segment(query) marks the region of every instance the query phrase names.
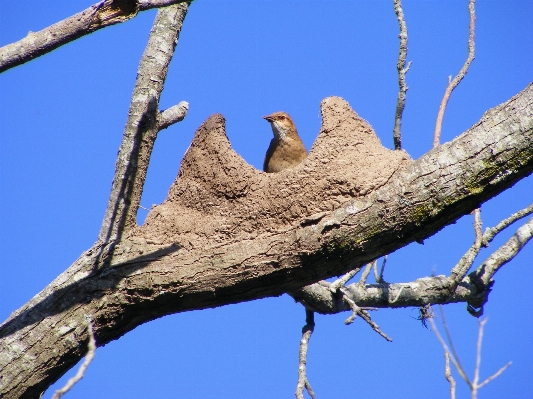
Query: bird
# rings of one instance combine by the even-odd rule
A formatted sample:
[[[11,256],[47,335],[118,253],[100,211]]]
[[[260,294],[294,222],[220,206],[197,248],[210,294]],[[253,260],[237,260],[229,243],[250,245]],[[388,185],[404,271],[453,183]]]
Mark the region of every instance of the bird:
[[[296,127],[291,117],[285,112],[275,112],[262,118],[266,119],[271,125],[274,137],[271,141],[265,156],[263,168],[264,172],[271,173],[276,173],[286,169],[292,168],[299,164],[307,157],[308,153],[301,139],[298,134]]]

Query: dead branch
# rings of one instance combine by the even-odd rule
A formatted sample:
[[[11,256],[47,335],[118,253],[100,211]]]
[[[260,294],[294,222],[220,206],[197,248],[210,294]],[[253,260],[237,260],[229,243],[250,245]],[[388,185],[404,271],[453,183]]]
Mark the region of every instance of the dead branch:
[[[387,336],[371,318],[367,310],[377,310],[377,308],[367,308],[369,307],[364,308],[360,307],[353,301],[347,296],[343,296],[343,300],[351,307],[352,313],[345,321],[345,325],[352,324],[358,314],[362,319],[370,325],[373,330],[389,342],[393,342],[391,338]]]
[[[474,388],[473,397],[477,395],[477,391],[479,379],[479,375],[481,360],[481,351],[483,336],[484,326],[489,319],[485,319],[483,320],[478,320],[479,325],[478,332],[478,337],[476,347],[476,362],[474,372],[474,379],[472,384]]]
[[[476,239],[474,243],[454,267],[451,272],[450,278],[457,284],[462,281],[479,253],[482,246],[488,246],[493,239],[502,231],[516,221],[532,213],[533,213],[533,204],[520,211],[515,213],[506,219],[502,221],[495,227],[486,229],[484,234],[481,236],[481,221],[479,215],[475,223]],[[531,236],[528,232],[528,228],[524,228],[520,234],[521,238],[527,240],[516,249],[512,243],[506,250],[501,249],[501,251],[507,251],[505,256],[509,257],[505,263],[514,257],[528,240]],[[484,279],[488,282],[496,270],[489,277]],[[482,283],[486,286],[487,283]]]
[[[384,272],[388,255],[384,255],[382,263],[379,274],[377,271],[377,259],[373,264],[374,275],[376,283],[382,283],[384,282],[383,277]]]
[[[475,241],[475,245],[479,247],[483,246],[482,245],[482,241],[483,237],[482,229],[481,212],[480,208],[476,208],[473,212],[474,218],[474,223]]]
[[[340,278],[336,280],[331,284],[325,281],[320,281],[319,284],[328,287],[330,291],[333,295],[340,296],[345,303],[349,306],[353,313],[345,320],[345,324],[348,325],[352,323],[359,314],[372,328],[372,329],[387,340],[392,341],[386,334],[382,332],[377,324],[371,320],[371,318],[367,311],[368,310],[377,310],[377,308],[361,308],[345,294],[345,284],[358,273],[361,268],[357,268],[349,272]],[[364,286],[367,277],[371,268],[376,265],[377,261],[375,261],[366,265],[365,270],[361,279],[357,284],[360,286]]]
[[[136,218],[151,154],[158,132],[171,124],[183,119],[188,109],[188,104],[183,102],[160,114],[158,108],[160,96],[163,89],[169,64],[172,58],[188,8],[188,2],[161,9],[157,15],[146,47],[140,62],[122,142],[119,149],[110,197],[99,235],[100,243],[116,242],[121,236],[124,229],[136,227]]]
[[[374,260],[366,265],[362,273],[359,281],[358,284],[364,286],[371,271],[376,264],[378,260]]]
[[[493,240],[495,236],[513,223],[533,213],[533,203],[526,208],[525,208],[513,214],[509,217],[505,219],[498,223],[495,227],[486,229],[483,236],[483,245],[486,246]]]
[[[401,0],[394,0],[394,9],[398,20],[400,32],[399,36],[400,42],[397,66],[399,90],[395,114],[395,120],[393,134],[394,146],[395,150],[401,150],[401,122],[406,100],[406,93],[408,88],[405,82],[405,76],[409,69],[411,64],[411,61],[405,67],[407,54],[407,43],[408,39],[407,28],[401,3]]]
[[[295,394],[297,399],[304,399],[304,389],[306,389],[310,396],[314,399],[316,398],[315,394],[309,382],[306,372],[306,366],[307,360],[306,360],[309,342],[311,336],[314,330],[315,323],[314,322],[314,312],[306,309],[306,324],[302,330],[302,338],[300,342],[298,371],[298,381]]]
[[[433,319],[429,319],[434,332],[444,351],[446,359],[446,369],[445,374],[447,379],[450,383],[452,398],[455,396],[455,380],[452,384],[451,370],[449,370],[449,363],[448,359],[450,358],[453,364],[459,373],[461,377],[467,384],[471,392],[471,398],[476,399],[478,390],[500,375],[506,368],[510,366],[511,362],[508,363],[497,371],[497,372],[479,384],[479,376],[481,360],[481,349],[483,337],[484,327],[488,320],[486,319],[479,321],[478,336],[476,347],[476,362],[474,370],[474,375],[473,382],[469,379],[459,360],[452,343],[449,328],[445,320],[443,310],[441,307],[441,315],[443,318],[443,324],[446,330],[447,337],[454,354],[450,356],[450,352],[444,340],[440,334]]]
[[[495,373],[491,376],[487,378],[481,383],[478,385],[478,389],[482,388],[484,386],[501,375],[508,367],[512,365],[512,362],[510,361],[502,367]]]
[[[455,303],[478,300],[484,297],[485,292],[478,289],[475,285],[464,282],[458,286],[453,295],[449,295],[450,280],[444,276],[436,276],[434,277],[424,277],[408,283],[386,283],[361,285],[357,283],[351,284],[343,288],[343,295],[361,307],[384,308],[415,307],[420,307],[430,304],[440,304]],[[323,281],[290,291],[292,297],[314,311],[321,314],[334,314],[353,310],[342,298],[331,293],[330,283]]]
[[[0,48],[0,73],[52,51],[61,46],[102,28],[126,21],[135,17],[139,12],[154,8],[168,6],[173,4],[189,2],[182,0],[102,0],[83,11],[37,32],[29,32],[26,37],[14,43],[9,44]]]
[[[482,225],[480,213],[480,209],[478,208],[473,211],[474,219],[474,225],[475,239],[473,244],[461,258],[457,264],[452,269],[450,278],[454,283],[451,288],[452,290],[462,281],[481,250],[483,244]]]
[[[532,218],[519,228],[513,236],[504,244],[490,255],[474,272],[470,274],[469,279],[475,283],[485,287],[489,286],[490,281],[493,275],[505,264],[517,255],[522,248],[533,236],[533,218]]]
[[[340,278],[336,280],[332,283],[330,285],[330,289],[332,293],[335,293],[342,287],[351,279],[361,270],[361,268],[357,268],[347,273]]]
[[[446,343],[440,334],[437,327],[435,322],[434,322],[433,318],[430,318],[429,321],[431,325],[433,331],[441,345],[445,353],[448,353],[450,359],[463,380],[469,385],[470,389],[474,388],[473,387],[471,382],[466,374],[465,370],[463,368],[454,355],[450,355],[450,351]]]
[[[470,18],[468,46],[468,56],[463,66],[455,78],[452,81],[450,75],[449,81],[439,108],[434,135],[433,148],[437,147],[439,144],[444,113],[448,102],[452,92],[458,85],[465,76],[471,63],[474,59],[475,49],[474,35],[475,31],[475,0],[469,0],[469,14]]]
[[[452,375],[450,366],[449,361],[449,352],[445,351],[444,353],[445,357],[445,377],[448,382],[449,382],[450,386],[450,397],[451,399],[455,399],[456,395],[455,396],[456,387],[456,383]]]
[[[459,355],[457,351],[453,342],[452,335],[448,324],[446,318],[444,310],[442,305],[439,304],[439,309],[442,322],[445,332],[447,340],[451,348],[452,353],[455,360],[457,364],[458,369],[462,370],[463,374],[467,375],[466,374],[462,365],[460,361]],[[435,327],[435,334],[439,334]]]
[[[477,396],[477,391],[481,388],[486,385],[493,380],[503,373],[513,362],[509,362],[498,370],[496,373],[486,379],[480,384],[479,381],[479,375],[481,360],[481,348],[483,339],[484,327],[488,320],[489,319],[486,319],[478,321],[479,325],[478,332],[478,338],[476,348],[476,361],[474,381],[473,384],[475,388],[472,393],[472,398],[475,399]]]
[[[170,126],[174,124],[183,120],[188,112],[189,105],[186,101],[181,101],[181,102],[159,113],[158,124],[158,129],[161,130],[165,129]]]

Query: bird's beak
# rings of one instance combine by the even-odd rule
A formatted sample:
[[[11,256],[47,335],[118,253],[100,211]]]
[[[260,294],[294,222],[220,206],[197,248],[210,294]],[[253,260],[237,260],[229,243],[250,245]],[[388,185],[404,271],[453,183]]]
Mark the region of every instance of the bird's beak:
[[[267,120],[269,122],[273,122],[273,119],[271,115],[266,115],[268,116],[263,116],[263,119]]]

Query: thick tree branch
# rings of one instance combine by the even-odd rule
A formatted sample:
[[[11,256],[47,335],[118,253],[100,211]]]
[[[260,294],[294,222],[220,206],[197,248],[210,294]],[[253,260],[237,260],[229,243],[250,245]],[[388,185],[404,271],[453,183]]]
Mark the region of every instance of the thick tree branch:
[[[153,8],[162,7],[174,4],[188,2],[184,0],[105,0],[97,3],[85,10],[37,32],[29,32],[26,37],[14,43],[9,44],[0,48],[0,73],[45,54],[61,46],[104,27],[127,21],[136,16],[138,12]]]
[[[116,163],[115,175],[107,208],[98,238],[101,243],[115,242],[122,235],[123,229],[136,226],[136,217],[139,206],[150,158],[157,134],[160,130],[182,119],[188,109],[188,104],[183,102],[160,114],[158,108],[160,96],[163,89],[169,64],[172,58],[183,22],[188,10],[188,2],[162,9],[158,12],[145,50],[141,59],[122,141]]]
[[[225,134],[223,117],[215,115],[200,127],[183,161],[179,174],[164,203],[152,209],[144,226],[130,231],[116,247],[109,267],[94,270],[94,247],[33,299],[13,314],[0,328],[0,362],[4,372],[1,389],[5,398],[36,396],[84,356],[79,337],[85,332],[85,314],[91,317],[98,346],[117,339],[140,324],[171,313],[217,306],[298,291],[301,287],[322,279],[342,274],[417,240],[425,239],[533,172],[533,89],[531,85],[506,103],[488,111],[478,123],[454,140],[439,147],[412,162],[401,151],[389,151],[382,147],[369,126],[339,98],[328,98],[322,102],[323,126],[308,158],[296,168],[275,174],[265,174],[248,165],[231,148]],[[410,306],[406,298],[411,288],[383,284],[367,291],[373,293],[375,306]],[[426,288],[419,286],[420,295],[449,295],[448,278],[433,278]],[[476,287],[461,283],[452,298],[463,300],[479,293]],[[366,306],[370,300],[354,300],[360,306]],[[286,190],[296,185],[300,190]]]
[[[472,284],[465,282],[460,285],[454,294],[450,296],[449,291],[450,281],[444,276],[421,278],[409,283],[389,283],[361,285],[356,283],[343,287],[343,295],[361,307],[391,308],[406,307],[418,307],[430,304],[464,302],[468,300],[480,297],[482,293]],[[307,308],[321,314],[334,314],[352,310],[349,304],[344,301],[342,296],[331,294],[329,283],[321,281],[290,292],[291,296],[296,300],[303,303]]]
[[[352,306],[346,303],[346,299],[363,306],[390,308],[401,307],[419,307],[427,305],[467,302],[471,311],[480,308],[486,300],[491,287],[491,279],[498,270],[506,263],[510,261],[533,236],[533,218],[518,229],[516,233],[503,245],[491,254],[467,279],[456,281],[453,277],[447,278],[443,276],[429,277],[422,278],[410,283],[396,283],[392,284],[384,282],[367,285],[356,283],[343,288],[342,296],[335,295],[336,291],[344,282],[342,278],[332,283],[323,281],[301,288],[290,293],[293,298],[319,314],[333,314],[353,310]],[[521,211],[516,213],[506,220],[516,220],[521,216],[529,213],[531,206]],[[485,235],[494,234],[494,229],[487,229]],[[450,294],[459,282],[460,285],[451,296]],[[472,315],[480,316],[482,312],[478,312]],[[453,356],[457,356],[452,345]],[[344,277],[352,276],[351,272]],[[472,247],[467,253],[471,253]],[[458,265],[462,264],[461,260]]]

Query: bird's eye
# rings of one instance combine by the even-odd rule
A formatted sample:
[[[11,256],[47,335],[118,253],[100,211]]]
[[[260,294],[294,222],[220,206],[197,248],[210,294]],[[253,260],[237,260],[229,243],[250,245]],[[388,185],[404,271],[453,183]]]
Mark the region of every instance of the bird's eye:
[[[282,120],[286,119],[284,118],[286,117],[282,115],[281,114],[279,118]]]

